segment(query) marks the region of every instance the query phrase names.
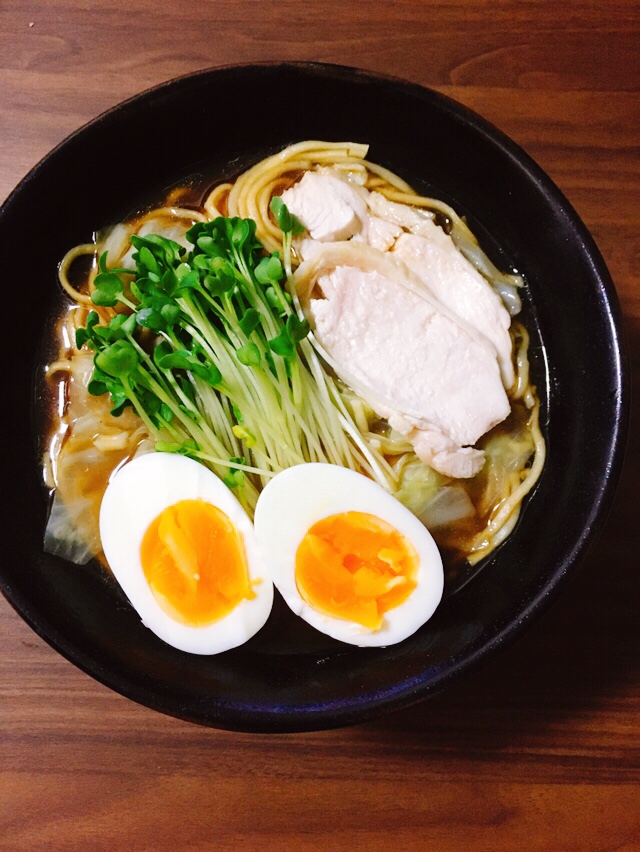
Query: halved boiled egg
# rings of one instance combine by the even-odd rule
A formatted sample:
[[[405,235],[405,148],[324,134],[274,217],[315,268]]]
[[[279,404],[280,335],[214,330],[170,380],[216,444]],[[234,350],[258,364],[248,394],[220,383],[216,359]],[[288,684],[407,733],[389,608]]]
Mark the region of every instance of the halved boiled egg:
[[[254,521],[258,543],[274,583],[291,609],[318,630],[339,640],[360,646],[387,646],[406,639],[431,617],[442,597],[444,580],[441,556],[431,535],[416,517],[378,484],[351,470],[330,464],[310,463],[288,468],[275,476],[263,490],[258,500]]]
[[[100,535],[105,556],[116,579],[147,627],[168,644],[187,652],[198,654],[215,654],[243,644],[261,628],[268,619],[273,601],[273,585],[264,568],[251,521],[235,496],[213,472],[188,457],[161,453],[149,453],[130,461],[117,472],[107,487],[100,509]]]

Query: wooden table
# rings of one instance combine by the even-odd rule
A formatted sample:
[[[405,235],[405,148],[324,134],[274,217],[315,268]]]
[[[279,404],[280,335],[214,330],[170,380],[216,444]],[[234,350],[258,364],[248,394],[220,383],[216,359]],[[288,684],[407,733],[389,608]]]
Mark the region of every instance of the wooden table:
[[[0,850],[241,849],[618,850],[640,849],[640,490],[640,422],[634,414],[625,471],[607,527],[578,576],[551,611],[522,640],[450,690],[425,703],[365,725],[332,732],[290,736],[243,735],[205,729],[162,716],[110,692],[57,655],[0,599]],[[310,2],[125,0],[6,0],[0,4],[0,199],[55,144],[96,114],[148,86],[207,66],[267,59],[310,59],[350,64],[397,75],[442,91],[484,115],[523,146],[558,183],[590,228],[607,261],[624,308],[632,368],[640,359],[640,179],[637,156],[640,143],[640,16],[637,2],[565,2],[368,0]]]

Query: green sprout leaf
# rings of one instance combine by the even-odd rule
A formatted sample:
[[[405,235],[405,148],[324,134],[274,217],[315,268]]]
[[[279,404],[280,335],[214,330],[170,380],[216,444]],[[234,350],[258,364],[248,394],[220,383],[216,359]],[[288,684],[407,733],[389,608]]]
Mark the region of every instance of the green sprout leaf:
[[[291,313],[287,318],[286,327],[288,333],[292,341],[296,343],[304,339],[309,334],[310,326],[307,320],[300,320],[295,314]]]
[[[293,237],[305,232],[305,227],[288,209],[285,203],[280,196],[273,196],[270,203],[270,209],[280,229],[285,233],[291,233]]]
[[[295,346],[286,328],[284,328],[280,334],[275,338],[268,340],[268,345],[272,352],[283,357],[291,357],[295,351]]]
[[[239,325],[245,336],[249,337],[254,330],[260,325],[261,319],[259,312],[252,308],[247,310],[239,321]]]
[[[98,274],[94,280],[95,288],[91,294],[91,299],[93,303],[99,306],[114,307],[119,301],[118,297],[123,294],[124,288],[123,283],[116,273],[108,272]]]
[[[235,489],[242,487],[245,482],[245,473],[241,470],[231,468],[222,481],[230,488]],[[229,459],[229,461],[236,464],[246,464],[245,458],[233,457]]]
[[[236,352],[236,356],[241,365],[256,367],[260,365],[261,361],[260,351],[256,344],[252,343],[249,343],[244,346],[239,348]]]
[[[255,276],[257,281],[264,285],[268,285],[280,282],[284,276],[284,270],[280,259],[277,253],[273,253],[270,257],[262,259],[255,268]]]
[[[250,449],[256,444],[256,438],[248,429],[243,426],[239,425],[232,426],[232,431],[235,436],[244,442],[247,448]]]
[[[132,344],[128,341],[124,340],[118,340],[97,354],[95,358],[95,363],[98,368],[109,376],[120,378],[129,376],[136,368],[139,362],[139,356]]]
[[[167,423],[171,423],[175,417],[173,410],[166,403],[162,403],[159,412],[159,416]]]
[[[137,323],[142,327],[154,331],[163,331],[167,328],[167,324],[161,312],[150,307],[144,307],[135,313]]]

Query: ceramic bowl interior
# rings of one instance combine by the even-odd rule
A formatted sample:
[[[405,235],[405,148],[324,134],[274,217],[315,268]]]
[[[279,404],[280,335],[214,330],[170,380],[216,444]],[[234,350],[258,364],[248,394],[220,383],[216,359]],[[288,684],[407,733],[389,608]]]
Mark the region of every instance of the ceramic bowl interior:
[[[326,728],[361,721],[432,694],[522,631],[553,597],[602,523],[621,464],[627,410],[618,307],[613,287],[595,244],[565,198],[525,153],[492,126],[457,103],[424,88],[342,67],[311,64],[272,64],[218,69],[181,78],[132,99],[91,122],[48,155],[21,183],[0,211],[3,276],[8,292],[26,295],[14,319],[3,324],[11,368],[6,375],[10,417],[4,417],[2,451],[10,488],[0,580],[5,596],[32,627],[57,650],[100,681],[142,704],[198,723],[245,731],[290,731]],[[48,505],[39,463],[41,427],[37,388],[54,315],[60,300],[56,266],[69,247],[92,238],[92,232],[160,198],[165,190],[190,177],[206,182],[225,177],[296,140],[311,139],[368,141],[372,160],[393,169],[422,192],[444,199],[465,216],[498,266],[515,267],[526,276],[524,319],[532,335],[532,372],[542,400],[549,459],[512,536],[472,574],[457,576],[434,618],[411,638],[387,649],[365,650],[333,642],[300,622],[278,600],[267,626],[244,647],[213,657],[190,656],[168,647],[147,630],[111,580],[95,564],[82,568],[43,553],[42,540]]]

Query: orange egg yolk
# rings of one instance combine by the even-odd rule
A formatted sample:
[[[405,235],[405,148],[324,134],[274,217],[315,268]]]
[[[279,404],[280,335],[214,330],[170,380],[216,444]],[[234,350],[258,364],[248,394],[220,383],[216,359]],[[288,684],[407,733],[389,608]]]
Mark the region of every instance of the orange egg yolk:
[[[202,626],[215,622],[228,614],[244,599],[254,598],[242,539],[227,515],[202,499],[181,501],[168,507],[149,525],[142,542],[140,554],[144,574],[153,593],[165,612],[179,622],[193,626]]]
[[[415,589],[419,562],[417,552],[409,540],[391,525],[376,516],[358,512],[346,512],[325,518],[312,526],[301,541],[296,554],[296,583],[301,597],[316,610],[328,615],[360,624],[375,631],[381,627],[384,613],[405,601]]]

